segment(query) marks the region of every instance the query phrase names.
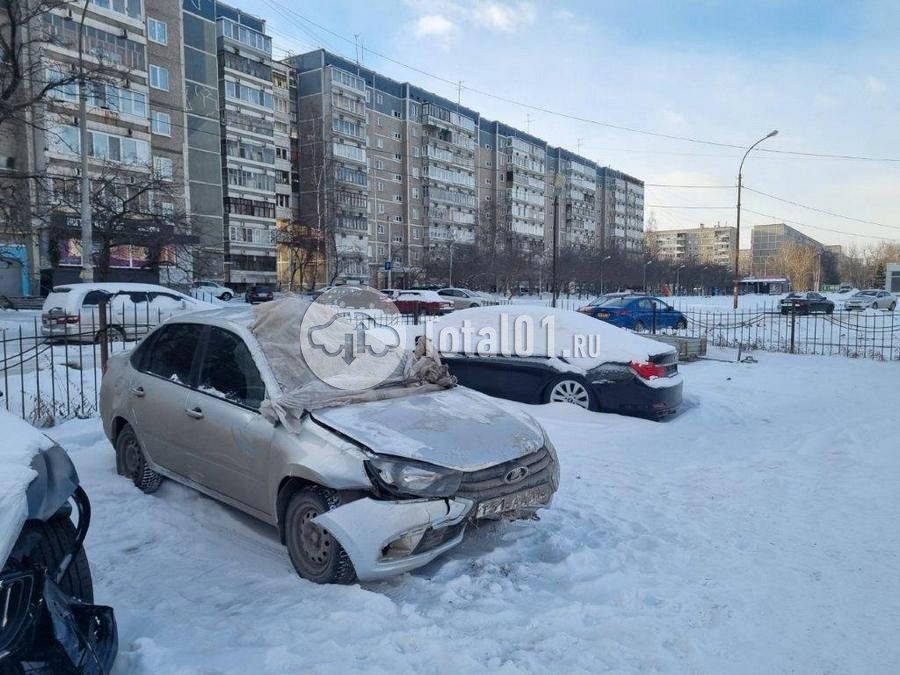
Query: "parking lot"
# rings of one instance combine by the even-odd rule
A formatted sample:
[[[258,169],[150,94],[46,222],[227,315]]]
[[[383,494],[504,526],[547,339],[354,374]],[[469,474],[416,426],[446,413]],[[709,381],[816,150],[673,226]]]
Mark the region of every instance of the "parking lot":
[[[87,540],[97,600],[116,608],[120,635],[118,671],[142,673],[414,671],[570,672],[607,670],[889,672],[900,662],[896,634],[900,624],[900,529],[900,465],[896,437],[897,364],[841,358],[757,353],[758,364],[708,361],[684,365],[685,401],[682,412],[664,423],[591,412],[569,405],[525,406],[546,428],[559,453],[562,472],[560,490],[538,523],[504,523],[481,528],[456,549],[424,568],[378,584],[321,587],[298,578],[273,531],[232,509],[168,480],[155,495],[144,495],[116,473],[113,452],[96,418],[63,423],[49,433],[70,451],[94,507],[94,523]],[[733,349],[710,354],[733,362]]]

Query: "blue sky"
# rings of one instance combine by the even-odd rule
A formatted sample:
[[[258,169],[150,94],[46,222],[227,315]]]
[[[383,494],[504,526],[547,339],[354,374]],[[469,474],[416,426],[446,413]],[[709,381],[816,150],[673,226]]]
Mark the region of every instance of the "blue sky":
[[[354,35],[359,35],[364,65],[456,99],[456,87],[375,56],[369,49],[454,82],[463,80],[462,103],[567,148],[652,182],[670,185],[714,185],[726,188],[647,187],[646,218],[654,217],[658,228],[734,222],[735,178],[741,150],[654,137],[578,121],[479,94],[472,89],[578,117],[672,135],[748,145],[774,127],[780,134],[763,146],[773,149],[900,159],[900,2],[619,2],[498,0],[336,1],[325,3],[284,3],[277,0],[233,0],[236,4],[267,19],[277,49],[301,52],[322,46],[355,58]],[[867,245],[885,239],[900,240],[900,162],[872,162],[754,153],[744,167],[744,185],[789,200],[890,227],[862,223],[809,210],[753,192],[744,194],[743,226],[787,219],[806,224],[799,228],[826,243]],[[337,33],[338,37],[304,21],[301,16]],[[749,246],[749,231],[743,228],[742,245]]]

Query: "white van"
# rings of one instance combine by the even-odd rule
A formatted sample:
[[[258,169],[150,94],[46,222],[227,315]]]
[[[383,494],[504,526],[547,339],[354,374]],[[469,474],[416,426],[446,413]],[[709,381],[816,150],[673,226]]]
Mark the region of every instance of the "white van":
[[[137,339],[170,316],[177,313],[213,308],[210,304],[165,287],[150,284],[106,282],[102,283],[77,283],[61,285],[54,288],[44,301],[42,313],[42,334],[47,337],[62,337],[89,342],[97,341],[100,337],[99,304],[104,295],[108,298],[108,340]]]

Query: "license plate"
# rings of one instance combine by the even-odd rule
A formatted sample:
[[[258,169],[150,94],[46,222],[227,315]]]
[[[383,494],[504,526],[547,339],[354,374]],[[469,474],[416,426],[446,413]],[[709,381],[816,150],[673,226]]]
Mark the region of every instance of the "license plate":
[[[607,312],[599,312],[597,316],[599,317],[597,318],[609,318],[610,314]]]
[[[485,501],[478,505],[475,517],[480,518],[495,515],[530,507],[539,506],[547,503],[551,495],[550,485],[541,485],[519,492]]]

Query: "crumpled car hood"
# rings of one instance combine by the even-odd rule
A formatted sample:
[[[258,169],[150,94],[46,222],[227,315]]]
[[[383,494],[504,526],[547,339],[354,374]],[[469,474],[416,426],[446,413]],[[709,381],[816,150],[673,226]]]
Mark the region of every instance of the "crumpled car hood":
[[[523,456],[536,451],[543,445],[543,433],[540,426],[528,415],[515,409],[505,410],[487,396],[461,387],[447,390],[365,403],[321,409],[311,413],[314,419],[378,453],[413,459],[463,471],[474,471]]]

